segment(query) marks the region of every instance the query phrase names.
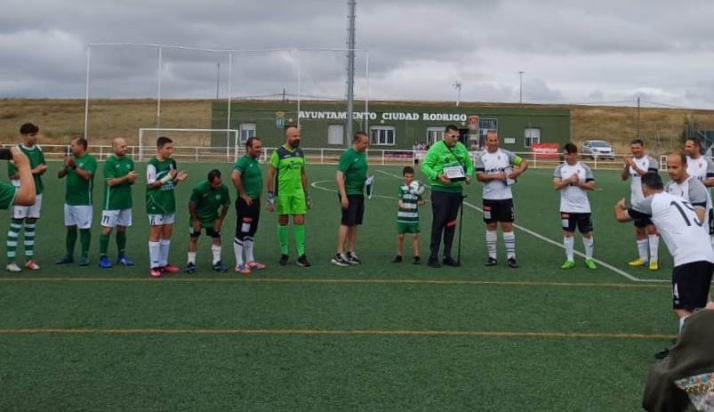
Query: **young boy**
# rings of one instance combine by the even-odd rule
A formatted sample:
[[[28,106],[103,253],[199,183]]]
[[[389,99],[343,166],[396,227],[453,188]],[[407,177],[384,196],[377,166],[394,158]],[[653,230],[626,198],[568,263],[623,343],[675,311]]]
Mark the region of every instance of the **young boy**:
[[[160,278],[162,273],[176,273],[180,271],[178,267],[168,264],[170,241],[175,220],[176,201],[175,196],[175,186],[180,182],[186,179],[188,175],[185,171],[178,172],[176,161],[171,158],[173,147],[173,141],[167,137],[158,137],[157,142],[157,156],[151,159],[148,164],[146,173],[147,177],[146,206],[150,224],[149,249],[151,269],[150,275],[155,278]]]
[[[20,231],[24,228],[25,267],[30,270],[39,270],[40,266],[34,261],[35,229],[37,220],[39,219],[42,206],[42,195],[44,187],[41,176],[47,171],[47,166],[42,149],[36,144],[39,128],[31,123],[26,123],[21,126],[20,131],[22,144],[17,147],[28,157],[33,177],[36,194],[36,201],[32,206],[18,205],[13,205],[11,209],[11,221],[6,243],[8,263],[5,269],[11,272],[20,272],[21,268],[16,264],[16,253]],[[16,187],[20,187],[20,173],[11,160],[8,164],[8,176]]]
[[[212,240],[211,248],[213,257],[212,266],[213,270],[219,272],[226,272],[228,268],[223,265],[221,257],[222,252],[221,235],[222,225],[229,209],[230,198],[227,186],[222,183],[221,171],[214,169],[208,173],[207,180],[200,183],[194,187],[188,206],[190,217],[190,225],[189,232],[190,236],[188,248],[188,259],[185,272],[194,273],[196,269],[195,265],[198,239],[203,228],[207,234]]]
[[[411,233],[414,252],[413,264],[421,264],[420,254],[419,231],[420,233],[419,222],[418,206],[426,204],[426,202],[421,195],[414,194],[410,186],[411,183],[414,179],[414,169],[409,166],[405,166],[402,171],[404,180],[400,186],[398,192],[398,203],[399,209],[397,219],[397,229],[398,233],[397,240],[397,254],[391,262],[398,263],[402,262],[403,245],[406,233]]]

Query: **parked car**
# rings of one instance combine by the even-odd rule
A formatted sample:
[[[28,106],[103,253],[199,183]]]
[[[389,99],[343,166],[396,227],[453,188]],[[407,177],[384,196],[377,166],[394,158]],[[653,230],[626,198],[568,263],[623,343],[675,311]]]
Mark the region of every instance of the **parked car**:
[[[613,151],[612,146],[609,142],[602,140],[587,140],[583,142],[582,155],[583,158],[597,159],[608,160],[615,160],[615,155]]]

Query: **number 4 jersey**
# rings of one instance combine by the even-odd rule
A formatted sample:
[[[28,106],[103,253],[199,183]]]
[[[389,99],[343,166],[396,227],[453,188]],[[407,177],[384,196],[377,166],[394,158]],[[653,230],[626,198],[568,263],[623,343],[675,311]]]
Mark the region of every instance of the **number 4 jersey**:
[[[698,261],[706,261],[714,263],[714,250],[711,245],[709,235],[703,222],[699,220],[692,205],[682,197],[665,192],[660,192],[647,197],[633,204],[628,210],[629,216],[634,219],[647,217],[651,220],[658,230],[674,259],[674,267]]]

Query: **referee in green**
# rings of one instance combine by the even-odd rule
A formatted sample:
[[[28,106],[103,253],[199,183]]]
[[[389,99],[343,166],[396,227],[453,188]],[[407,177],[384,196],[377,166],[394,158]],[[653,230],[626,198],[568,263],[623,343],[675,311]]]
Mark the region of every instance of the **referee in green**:
[[[297,250],[297,266],[308,267],[310,263],[305,253],[305,217],[307,210],[313,205],[309,192],[308,178],[305,169],[305,157],[300,145],[300,132],[297,126],[288,124],[285,128],[285,143],[276,149],[272,154],[269,161],[267,184],[266,183],[268,193],[266,209],[270,212],[276,211],[278,215],[278,237],[281,254],[278,264],[285,266],[288,262],[289,215],[293,215],[294,233]]]
[[[460,135],[458,127],[450,123],[445,129],[443,140],[434,144],[429,150],[421,166],[421,170],[430,181],[431,187],[432,219],[429,266],[436,268],[442,267],[438,257],[442,235],[444,244],[443,255],[443,264],[447,266],[457,266],[461,265],[452,256],[452,247],[455,234],[458,214],[463,198],[463,182],[470,184],[474,169],[467,148],[459,141]],[[444,168],[461,169],[461,176],[455,179],[447,177]]]
[[[344,151],[340,158],[336,175],[336,180],[341,207],[341,223],[338,234],[337,252],[330,262],[335,265],[342,266],[356,265],[362,263],[355,252],[357,236],[357,226],[362,224],[364,213],[364,189],[367,178],[368,165],[366,151],[369,144],[369,136],[361,131],[354,134],[351,147]],[[347,254],[344,253],[347,248]]]

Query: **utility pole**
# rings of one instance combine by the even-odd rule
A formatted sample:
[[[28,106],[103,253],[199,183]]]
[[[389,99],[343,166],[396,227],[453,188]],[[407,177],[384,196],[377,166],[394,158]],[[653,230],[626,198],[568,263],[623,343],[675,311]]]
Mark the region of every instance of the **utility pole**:
[[[347,141],[350,142],[353,134],[353,115],[354,93],[355,52],[355,22],[356,18],[355,14],[356,6],[356,0],[348,0],[348,17],[347,56],[347,90],[346,94],[347,102],[347,112],[346,127]]]
[[[220,99],[219,98],[220,77],[220,62],[217,62],[217,66],[216,85],[216,100]]]
[[[638,95],[637,100],[637,137],[639,140],[640,136],[640,98]]]
[[[522,71],[520,71],[518,72],[519,76],[519,82],[520,86],[519,91],[519,103],[522,104],[522,99],[523,81],[523,74],[526,72]]]
[[[451,85],[456,89],[457,93],[456,106],[458,107],[460,104],[460,95],[462,84],[460,80],[457,80]]]

